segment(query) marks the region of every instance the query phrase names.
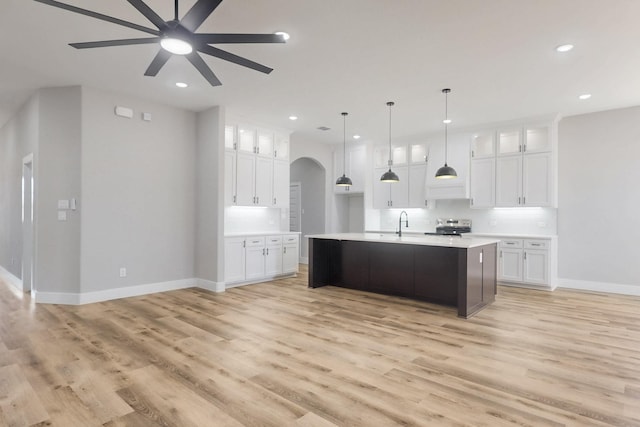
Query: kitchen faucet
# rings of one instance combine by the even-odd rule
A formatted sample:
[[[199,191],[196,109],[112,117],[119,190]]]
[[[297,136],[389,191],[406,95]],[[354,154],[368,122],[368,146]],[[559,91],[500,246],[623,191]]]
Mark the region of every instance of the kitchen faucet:
[[[402,230],[401,232],[402,224],[402,216],[404,213],[405,217],[405,227],[408,228],[408,215],[406,211],[402,211],[400,214],[399,218],[399,222],[398,233],[399,237],[402,237]]]

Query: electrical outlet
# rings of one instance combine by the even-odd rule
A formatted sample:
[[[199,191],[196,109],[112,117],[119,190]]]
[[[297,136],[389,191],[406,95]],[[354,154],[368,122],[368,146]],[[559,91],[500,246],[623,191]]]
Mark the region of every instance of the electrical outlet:
[[[120,268],[119,272],[119,276],[122,278],[127,276],[127,273],[126,268],[122,267],[123,268]]]

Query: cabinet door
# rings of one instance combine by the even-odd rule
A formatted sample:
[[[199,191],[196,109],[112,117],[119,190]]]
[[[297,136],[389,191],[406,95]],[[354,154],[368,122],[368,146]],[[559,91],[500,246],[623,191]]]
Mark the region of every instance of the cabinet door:
[[[418,143],[416,144],[411,144],[408,146],[409,152],[409,161],[412,165],[416,164],[420,165],[421,164],[426,164],[428,154],[427,147],[425,143]]]
[[[513,128],[511,129],[507,129],[499,130],[497,134],[497,156],[506,155],[510,155],[522,152],[522,130],[519,128]]]
[[[273,158],[257,157],[255,159],[255,189],[256,205],[261,206],[272,206],[273,188]]]
[[[347,166],[347,176],[351,178],[353,184],[349,190],[351,194],[355,192],[360,193],[364,192],[364,186],[366,162],[366,146],[357,146],[348,149]],[[342,175],[337,175],[336,177]]]
[[[270,131],[261,129],[257,131],[256,155],[267,158],[274,158],[274,133]]]
[[[397,185],[381,182],[380,178],[384,172],[388,171],[388,168],[379,168],[374,170],[373,175],[373,207],[376,209],[385,209],[390,207],[391,194],[390,193],[390,185]]]
[[[527,126],[524,130],[524,137],[525,139],[523,152],[527,153],[544,152],[552,151],[551,141],[550,126],[542,125],[540,126]]]
[[[405,208],[409,207],[409,185],[408,166],[403,166],[401,167],[393,167],[392,169],[398,176],[400,182],[394,183],[389,183],[390,193],[390,208]]]
[[[523,159],[523,206],[532,206],[543,207],[552,205],[552,188],[551,153],[540,153],[536,154],[524,154]]]
[[[282,274],[283,262],[283,248],[281,243],[276,245],[269,245],[266,247],[265,260],[265,275],[270,277],[271,276],[276,276]]]
[[[414,208],[424,208],[428,206],[428,203],[426,197],[425,186],[427,167],[426,162],[421,164],[415,164],[410,166],[408,175],[409,197],[409,207]]]
[[[275,136],[274,154],[274,158],[280,160],[289,160],[289,135],[282,133],[276,133]]]
[[[470,180],[471,192],[471,208],[486,208],[495,206],[495,158],[482,158],[471,160],[471,176]]]
[[[226,150],[225,152],[224,191],[225,202],[225,206],[232,206],[236,204],[236,155],[235,151],[230,150]]]
[[[225,238],[225,250],[224,254],[225,258],[225,283],[231,283],[245,280],[245,238]]]
[[[256,149],[256,129],[250,126],[244,125],[239,125],[237,128],[237,151],[245,153],[255,153]]]
[[[496,162],[496,201],[495,206],[509,207],[520,206],[522,198],[521,196],[522,180],[522,156],[518,154],[514,156],[497,157]]]
[[[245,280],[254,280],[263,278],[265,275],[265,259],[266,249],[263,244],[260,246],[246,246],[246,257]]]
[[[255,206],[255,182],[256,178],[255,173],[255,154],[239,152],[235,155],[237,156],[236,169],[236,204],[239,206]]]
[[[233,125],[225,125],[225,149],[234,150],[236,149],[236,127]]]
[[[523,249],[509,249],[503,248],[500,249],[499,264],[498,280],[520,282],[523,280]]]
[[[548,251],[540,250],[526,250],[524,253],[524,262],[523,281],[529,283],[543,284],[548,285]]]
[[[289,274],[298,272],[299,252],[298,237],[294,235],[295,241],[291,241],[292,238],[289,236],[285,236],[285,241],[283,245],[283,251],[282,270],[283,274]]]
[[[273,201],[273,207],[288,208],[289,206],[290,183],[289,182],[290,170],[288,161],[275,160],[273,163]]]
[[[473,134],[471,141],[471,157],[474,159],[487,158],[495,156],[495,131],[484,131],[478,132]]]

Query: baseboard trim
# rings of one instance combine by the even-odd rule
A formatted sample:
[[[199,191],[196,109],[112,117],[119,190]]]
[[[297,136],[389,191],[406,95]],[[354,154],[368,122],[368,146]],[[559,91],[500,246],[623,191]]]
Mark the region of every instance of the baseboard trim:
[[[199,289],[200,288],[214,292],[224,292],[225,290],[225,283],[221,282],[216,282],[208,280],[196,278],[195,281],[196,281],[196,285]]]
[[[0,280],[4,281],[13,287],[18,291],[23,292],[23,284],[22,280],[0,265]]]
[[[623,294],[625,295],[640,296],[640,286],[611,283],[569,279],[558,279],[558,287],[562,288],[597,292],[608,293]]]
[[[110,289],[99,291],[78,293],[44,292],[35,290],[35,299],[36,303],[79,305],[144,295],[187,288],[196,286],[196,279],[184,279],[178,280]]]

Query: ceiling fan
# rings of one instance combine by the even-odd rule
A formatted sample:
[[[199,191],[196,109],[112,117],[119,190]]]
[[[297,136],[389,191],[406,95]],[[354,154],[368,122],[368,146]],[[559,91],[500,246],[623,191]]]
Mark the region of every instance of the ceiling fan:
[[[175,14],[173,20],[165,21],[146,4],[141,0],[126,0],[152,23],[157,29],[150,28],[120,19],[53,0],[35,0],[35,1],[130,28],[150,34],[155,37],[99,41],[78,43],[69,43],[73,47],[79,49],[159,43],[161,48],[145,72],[145,76],[156,76],[172,55],[184,55],[212,86],[222,85],[220,81],[198,53],[198,52],[219,58],[267,74],[274,70],[263,65],[212,46],[212,44],[266,43],[285,43],[285,34],[236,34],[222,33],[204,34],[195,32],[214,10],[218,7],[222,0],[198,0],[186,14],[180,20],[178,16],[178,0],[175,0]]]

